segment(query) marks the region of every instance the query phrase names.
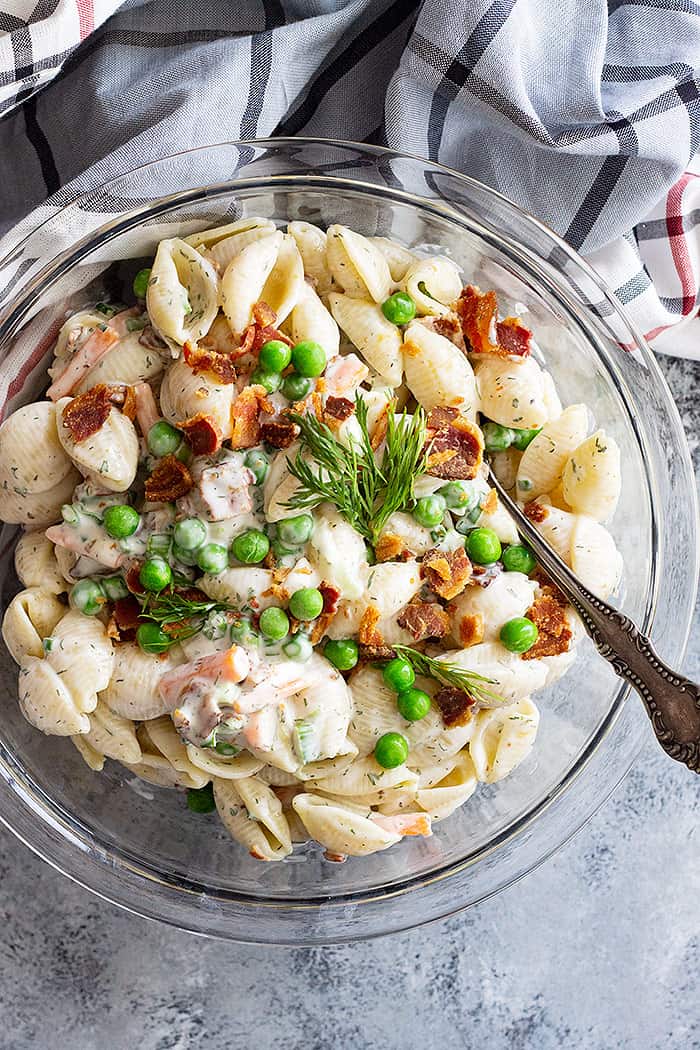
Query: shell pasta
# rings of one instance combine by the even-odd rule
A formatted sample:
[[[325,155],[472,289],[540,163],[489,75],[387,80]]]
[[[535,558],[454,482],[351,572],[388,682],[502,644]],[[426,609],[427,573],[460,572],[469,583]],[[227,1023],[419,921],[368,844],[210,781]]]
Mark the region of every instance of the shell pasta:
[[[45,399],[20,407],[0,425],[0,515],[23,528],[14,553],[20,588],[5,608],[2,637],[18,668],[18,701],[25,718],[43,734],[70,737],[78,756],[95,772],[114,762],[126,778],[181,792],[192,814],[212,814],[238,845],[259,862],[282,862],[296,849],[319,849],[333,863],[393,848],[405,837],[425,837],[475,795],[531,760],[541,714],[533,697],[570,668],[583,626],[542,572],[489,483],[486,459],[543,535],[593,592],[607,597],[621,583],[622,561],[609,526],[619,499],[623,467],[614,437],[596,428],[589,405],[563,405],[524,320],[499,311],[495,293],[475,288],[448,254],[349,229],[255,216],[159,242],[151,266],[135,274],[131,304],[94,303],[67,318],[56,338]]]

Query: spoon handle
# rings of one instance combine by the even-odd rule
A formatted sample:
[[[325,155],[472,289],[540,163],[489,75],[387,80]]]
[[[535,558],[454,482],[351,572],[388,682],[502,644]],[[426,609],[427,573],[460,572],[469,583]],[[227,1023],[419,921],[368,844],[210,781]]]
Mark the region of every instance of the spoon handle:
[[[490,479],[502,502],[513,518],[521,535],[532,549],[542,567],[576,610],[599,652],[611,665],[616,674],[634,687],[641,697],[658,741],[669,756],[682,763],[696,773],[700,772],[700,686],[674,671],[661,660],[650,641],[637,627],[631,619],[590,592],[546,541],[502,487],[491,470]]]

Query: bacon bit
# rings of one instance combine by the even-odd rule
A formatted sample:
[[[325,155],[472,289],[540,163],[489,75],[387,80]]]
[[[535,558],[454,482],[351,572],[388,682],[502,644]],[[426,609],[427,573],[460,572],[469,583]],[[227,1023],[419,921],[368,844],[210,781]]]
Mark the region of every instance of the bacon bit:
[[[366,661],[387,660],[393,658],[395,654],[393,648],[387,645],[365,645],[359,642],[359,657],[361,661]]]
[[[541,589],[533,604],[525,614],[538,628],[538,638],[533,647],[521,655],[522,659],[528,660],[548,656],[553,656],[568,651],[573,634],[566,616],[567,602],[556,588],[544,585]]]
[[[123,415],[133,422],[136,417],[136,409],[137,405],[134,387],[127,385],[122,386],[116,386],[111,388],[112,392],[110,398],[112,405],[120,409]]]
[[[395,560],[404,561],[409,560],[412,556],[411,552],[405,548],[403,538],[394,534],[385,534],[380,537],[375,549],[375,554],[378,562],[383,562]]]
[[[260,385],[246,386],[234,400],[231,411],[232,433],[230,444],[232,449],[244,449],[253,447],[261,442],[259,416],[261,411],[269,415],[274,411],[271,404],[267,398],[265,389]]]
[[[106,421],[113,407],[111,388],[105,384],[99,384],[84,393],[77,396],[64,408],[62,415],[62,424],[66,426],[75,442],[82,442],[97,433]]]
[[[195,375],[206,373],[220,384],[225,385],[233,384],[236,379],[236,372],[231,356],[196,346],[187,341],[183,348],[183,358]]]
[[[300,427],[291,421],[279,420],[262,423],[260,430],[261,439],[276,448],[280,449],[284,449],[289,447],[300,433]]]
[[[355,411],[355,406],[352,401],[344,397],[329,396],[326,401],[325,408],[325,414],[340,422],[344,421],[350,417]]]
[[[473,645],[479,644],[484,639],[484,623],[482,614],[478,613],[474,615],[466,615],[461,618],[458,625],[459,639],[463,648],[467,648]]]
[[[222,443],[222,433],[213,418],[205,413],[200,413],[182,422],[178,422],[178,426],[184,433],[185,439],[194,455],[210,455],[218,451]]]
[[[478,353],[493,353],[499,356],[528,356],[531,352],[532,333],[522,323],[519,318],[509,317],[502,322],[497,321],[497,301],[495,292],[482,293],[477,286],[467,285],[454,307],[460,317],[463,331],[468,350]]]
[[[448,314],[434,317],[430,319],[429,327],[438,334],[448,339],[464,353],[466,353],[466,349],[463,332],[459,319],[455,313]]]
[[[113,612],[108,625],[108,635],[118,642],[133,641],[140,621],[140,606],[133,594],[114,601]]]
[[[319,585],[318,589],[323,598],[323,613],[337,613],[341,592],[335,587],[323,580]]]
[[[51,401],[56,401],[65,396],[69,395],[72,391],[84,377],[114,345],[119,340],[119,336],[112,328],[105,326],[96,328],[73,354],[66,367],[47,390],[47,396]]]
[[[360,645],[374,647],[384,647],[384,639],[377,627],[380,617],[378,610],[373,606],[367,606],[361,618],[358,631],[358,637]]]
[[[476,477],[483,458],[483,439],[480,429],[464,417],[454,408],[439,407],[432,410],[428,416],[426,444],[425,448],[429,450],[427,465],[428,474],[450,480],[470,480]]]
[[[429,586],[441,597],[447,600],[453,599],[464,590],[472,575],[472,565],[463,548],[461,547],[453,551],[441,551],[436,548],[432,549],[425,554],[421,567],[421,576],[426,579]]]
[[[466,725],[472,717],[472,709],[475,704],[475,699],[463,691],[454,687],[444,686],[434,695],[434,701],[440,710],[444,725],[448,728]]]
[[[141,583],[139,578],[142,562],[136,562],[131,565],[126,574],[125,579],[126,586],[132,594],[141,594],[145,593],[145,589]]]
[[[496,489],[491,489],[486,497],[481,504],[480,508],[482,512],[490,515],[496,512],[498,508],[498,495]]]
[[[370,442],[373,451],[377,450],[385,439],[388,428],[388,416],[390,405],[388,401],[384,408],[383,408],[378,417],[371,435]]]
[[[437,603],[429,603],[417,601],[409,604],[396,619],[399,626],[409,631],[415,641],[441,638],[448,634],[450,629],[450,623],[449,618],[442,606]]]
[[[276,313],[265,301],[258,301],[252,308],[253,323],[245,329],[241,345],[238,350],[236,356],[242,356],[248,353],[257,354],[264,343],[273,340],[279,340],[291,346],[293,341],[275,327]]]
[[[347,855],[342,853],[337,852],[326,849],[323,853],[324,860],[334,863],[344,863],[347,859]]]
[[[523,509],[525,516],[534,523],[541,523],[545,521],[549,515],[549,511],[546,505],[539,503],[536,499],[526,504]]]
[[[150,502],[172,502],[187,494],[194,484],[189,469],[175,455],[171,454],[161,459],[145,483],[145,497]]]

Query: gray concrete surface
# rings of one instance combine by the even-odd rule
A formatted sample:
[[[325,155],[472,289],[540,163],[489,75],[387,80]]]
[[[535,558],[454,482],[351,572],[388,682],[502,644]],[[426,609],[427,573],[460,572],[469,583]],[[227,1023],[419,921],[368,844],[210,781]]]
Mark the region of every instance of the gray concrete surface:
[[[501,1050],[689,1050],[700,1047],[700,848],[698,842],[698,785],[692,775],[667,761],[651,740],[628,778],[594,819],[555,859],[492,901],[442,924],[369,943],[329,949],[263,949],[209,942],[137,919],[93,898],[42,863],[7,833],[0,834],[0,1046],[14,1050],[190,1050],[265,1050],[277,1046],[290,1050],[396,1050],[400,1048]],[[696,460],[700,469],[700,365],[666,360],[662,363],[681,409]],[[698,614],[686,669],[700,678],[700,618]]]

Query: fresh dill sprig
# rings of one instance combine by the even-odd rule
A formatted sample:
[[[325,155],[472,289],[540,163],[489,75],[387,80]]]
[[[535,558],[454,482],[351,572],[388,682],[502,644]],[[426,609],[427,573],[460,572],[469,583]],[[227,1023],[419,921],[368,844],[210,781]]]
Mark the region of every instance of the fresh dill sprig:
[[[210,599],[193,599],[173,591],[162,591],[158,593],[149,592],[136,596],[141,606],[139,617],[154,622],[172,638],[172,644],[182,641],[201,632],[209,615],[213,612],[222,611],[236,611],[227,603]]]
[[[443,685],[455,688],[467,694],[477,702],[489,701],[504,704],[503,698],[493,691],[488,689],[488,685],[494,684],[493,680],[452,663],[431,657],[411,647],[397,644],[391,647],[394,652],[408,661],[416,673],[433,679]]]
[[[374,547],[389,517],[412,501],[415,479],[425,472],[427,456],[425,452],[426,430],[425,414],[420,406],[412,416],[405,412],[397,419],[390,403],[388,410],[386,444],[381,466],[376,461],[367,422],[367,405],[361,395],[357,398],[355,409],[360,435],[359,441],[350,439],[347,445],[340,442],[329,428],[312,414],[304,415],[290,413],[290,419],[299,426],[302,448],[293,461],[288,459],[289,471],[301,484],[286,505],[294,509],[310,509],[325,501],[333,503],[348,523]],[[309,453],[316,463],[310,463],[303,454]]]

